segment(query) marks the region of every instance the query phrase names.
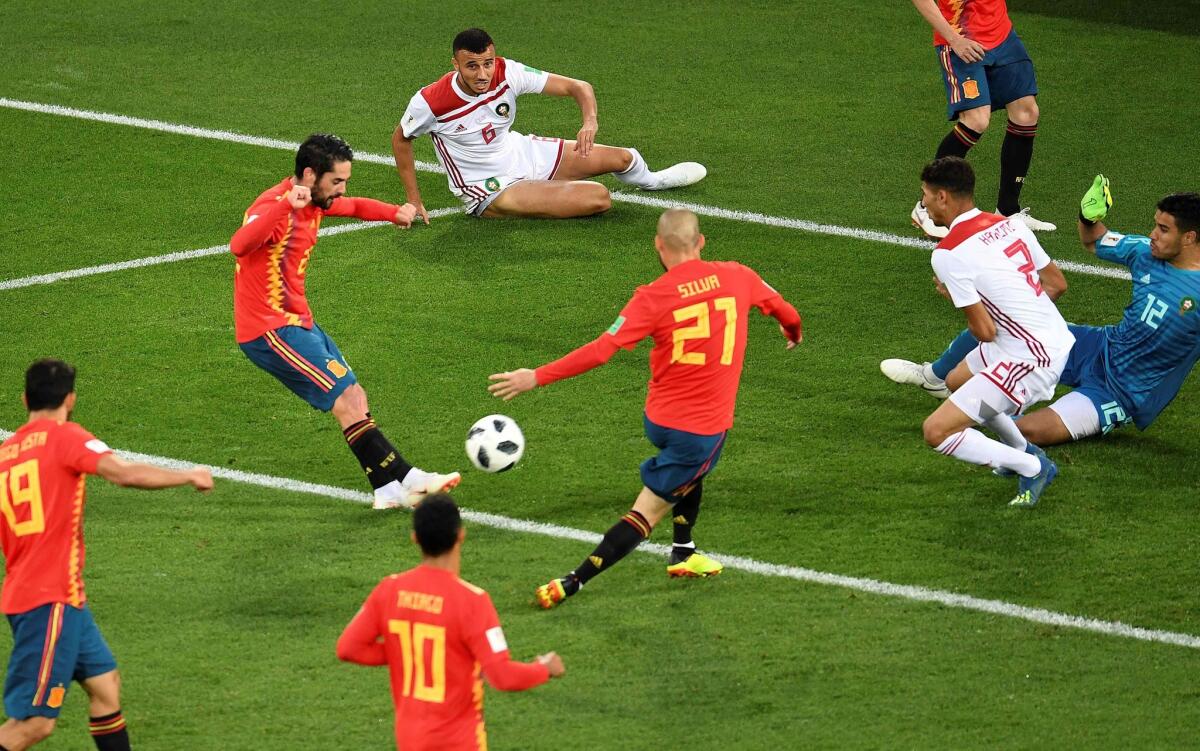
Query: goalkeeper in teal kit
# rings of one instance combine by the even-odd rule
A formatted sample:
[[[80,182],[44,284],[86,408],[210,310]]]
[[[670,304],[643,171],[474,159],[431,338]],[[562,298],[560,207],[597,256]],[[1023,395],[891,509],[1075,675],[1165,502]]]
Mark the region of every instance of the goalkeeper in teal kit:
[[[1078,230],[1082,245],[1100,259],[1128,266],[1132,279],[1132,296],[1120,323],[1101,327],[1070,325],[1076,341],[1059,382],[1074,389],[1049,406],[1020,418],[1016,423],[1028,440],[1039,445],[1054,445],[1105,433],[1131,422],[1144,431],[1176,396],[1200,356],[1200,212],[1200,193],[1176,193],[1159,200],[1150,236],[1128,235],[1109,230],[1103,222],[1112,203],[1108,180],[1099,175],[1081,202]],[[962,332],[937,362],[923,364],[894,359],[881,362],[883,373],[896,382],[918,385],[935,394],[940,385],[952,390],[960,384],[942,382],[953,367],[975,344],[969,332]]]

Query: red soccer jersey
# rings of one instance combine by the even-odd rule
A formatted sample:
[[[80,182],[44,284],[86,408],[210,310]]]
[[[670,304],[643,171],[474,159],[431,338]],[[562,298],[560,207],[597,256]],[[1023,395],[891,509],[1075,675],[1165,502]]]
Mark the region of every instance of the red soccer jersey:
[[[536,369],[537,383],[544,385],[577,374],[607,360],[619,348],[631,349],[649,335],[656,342],[650,356],[651,377],[646,402],[646,416],[661,426],[704,435],[717,434],[731,427],[746,345],[748,311],[753,307],[778,319],[795,339],[801,334],[799,313],[751,269],[738,263],[691,260],[675,266],[652,283],[639,288],[610,329],[593,342],[557,361]]]
[[[395,708],[396,747],[402,751],[484,751],[487,747],[483,713],[483,671],[491,678],[509,664],[509,653],[496,610],[486,592],[443,569],[422,565],[403,573],[389,576],[376,586],[339,641],[339,652],[345,643],[363,645],[382,637]],[[504,688],[520,689],[543,683],[550,676],[545,666],[516,664],[522,675]]]
[[[294,211],[285,197],[293,186],[293,178],[289,177],[260,195],[245,214],[243,225],[232,238],[229,248],[236,257],[234,292],[235,335],[239,344],[251,341],[271,330],[290,325],[312,328],[313,318],[305,294],[305,277],[310,257],[317,240],[319,227],[324,216],[352,216],[369,221],[393,221],[399,206],[370,199],[342,197],[335,198],[327,211],[312,204]]]
[[[95,473],[99,459],[110,452],[109,448],[76,423],[43,419],[28,423],[0,446],[0,505],[4,518],[0,526],[0,538],[5,558],[6,574],[0,599],[0,609],[6,614],[22,613],[48,603],[59,602],[80,608],[86,600],[82,578],[85,556],[82,526],[86,475]]]
[[[942,15],[957,32],[990,50],[1001,44],[1011,33],[1013,26],[1008,14],[1005,0],[938,0],[938,5]],[[934,46],[946,45],[948,41],[935,31],[934,36]]]

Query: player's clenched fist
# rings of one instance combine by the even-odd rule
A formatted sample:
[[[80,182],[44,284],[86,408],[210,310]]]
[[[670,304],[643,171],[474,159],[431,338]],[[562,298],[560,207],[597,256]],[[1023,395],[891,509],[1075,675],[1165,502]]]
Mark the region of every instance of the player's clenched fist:
[[[522,393],[532,390],[538,386],[534,370],[523,368],[514,371],[490,375],[489,380],[494,382],[488,388],[490,393],[507,401]]]
[[[308,187],[301,185],[295,185],[287,192],[286,197],[293,209],[301,209],[309,205],[311,201],[311,192]]]
[[[398,208],[393,223],[404,228],[410,227],[417,213],[416,207],[410,203],[405,203]]]
[[[214,485],[210,470],[203,467],[193,467],[189,473],[189,479],[194,488],[199,491],[204,492],[211,491]]]
[[[539,663],[545,665],[548,669],[551,678],[555,678],[560,677],[565,674],[565,668],[562,659],[557,653],[553,651],[539,656],[535,659]]]

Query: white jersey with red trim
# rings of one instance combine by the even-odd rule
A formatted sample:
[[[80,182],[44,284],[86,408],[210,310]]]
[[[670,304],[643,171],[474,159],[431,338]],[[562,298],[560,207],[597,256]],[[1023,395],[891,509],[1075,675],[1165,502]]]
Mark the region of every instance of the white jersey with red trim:
[[[1032,233],[1022,222],[972,209],[951,222],[950,231],[933,252],[931,262],[938,279],[945,285],[955,306],[961,308],[982,302],[996,325],[997,335],[993,344],[1008,356],[1041,367],[1050,367],[1064,359],[1075,341],[1057,307],[1042,288],[1038,272],[1052,261]]]
[[[488,90],[480,95],[469,94],[458,85],[456,72],[451,71],[436,82],[425,87],[412,97],[401,121],[402,134],[411,139],[426,133],[431,134],[438,160],[447,172],[450,189],[460,198],[467,201],[486,199],[496,188],[486,185],[487,181],[502,178],[520,169],[519,139],[512,138],[510,132],[517,113],[517,97],[526,93],[541,93],[548,79],[547,73],[501,57],[496,57],[493,77]]]

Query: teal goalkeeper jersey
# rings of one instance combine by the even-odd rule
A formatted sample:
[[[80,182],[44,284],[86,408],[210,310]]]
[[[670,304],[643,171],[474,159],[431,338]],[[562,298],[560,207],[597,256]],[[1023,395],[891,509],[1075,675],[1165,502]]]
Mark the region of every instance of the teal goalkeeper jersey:
[[[1144,430],[1174,398],[1200,355],[1200,271],[1181,270],[1152,256],[1149,237],[1123,234],[1109,231],[1096,244],[1096,257],[1129,267],[1132,277],[1132,297],[1120,323],[1105,327],[1107,346],[1103,358],[1104,376],[1138,427]]]

